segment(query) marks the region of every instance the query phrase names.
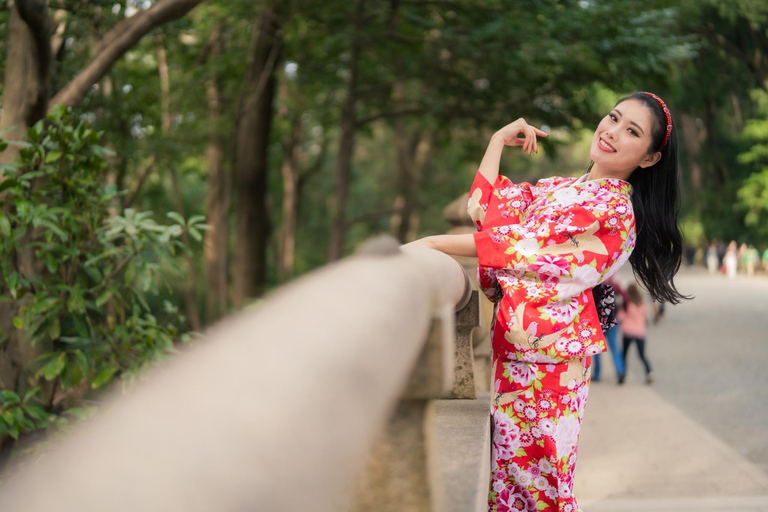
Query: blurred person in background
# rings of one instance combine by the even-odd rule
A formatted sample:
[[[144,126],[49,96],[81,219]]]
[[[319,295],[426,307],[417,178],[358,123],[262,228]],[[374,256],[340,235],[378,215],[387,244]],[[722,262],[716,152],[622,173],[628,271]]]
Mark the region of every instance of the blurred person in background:
[[[736,241],[731,241],[731,243],[729,244],[723,259],[723,264],[725,271],[726,276],[731,279],[735,278],[737,274],[738,259],[737,246]]]
[[[478,231],[472,234],[430,236],[407,244],[428,247],[458,256],[478,256],[478,280],[485,295],[495,303],[492,330],[492,470],[488,504],[490,512],[518,510],[580,511],[572,492],[578,440],[589,385],[590,357],[607,349],[591,288],[607,280],[627,261],[654,298],[675,304],[685,299],[672,282],[681,262],[683,247],[678,219],[680,194],[676,130],[669,109],[657,95],[640,91],[619,100],[600,122],[592,136],[588,172],[578,178],[553,177],[532,183],[515,184],[498,172],[504,146],[520,147],[529,155],[538,150],[537,139],[547,134],[520,118],[493,134],[469,193],[468,211]]]
[[[715,241],[713,241],[707,250],[706,255],[706,264],[710,275],[714,275],[717,274],[719,267],[719,260],[717,252],[717,245]]]
[[[620,323],[623,335],[622,340],[622,349],[625,371],[627,370],[627,355],[629,348],[633,343],[637,345],[638,354],[645,368],[645,380],[649,385],[652,381],[652,368],[645,354],[645,345],[647,329],[647,311],[645,298],[640,288],[637,284],[633,283],[627,287],[627,292],[630,298],[625,310],[619,310],[617,315]]]
[[[750,244],[747,248],[744,254],[743,259],[743,264],[745,269],[748,276],[753,276],[755,269],[756,265],[760,262],[760,256],[757,250],[754,246]]]

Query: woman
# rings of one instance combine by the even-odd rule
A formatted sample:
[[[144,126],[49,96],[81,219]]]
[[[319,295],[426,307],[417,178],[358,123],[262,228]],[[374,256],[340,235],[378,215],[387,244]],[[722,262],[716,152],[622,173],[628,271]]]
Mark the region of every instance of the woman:
[[[537,152],[537,136],[548,135],[520,119],[499,130],[491,139],[470,192],[468,211],[478,230],[476,234],[431,236],[413,243],[455,255],[478,256],[480,285],[487,296],[496,303],[492,332],[494,393],[492,397],[493,444],[489,507],[491,511],[538,510],[579,511],[572,492],[578,437],[589,381],[590,356],[607,350],[590,289],[609,278],[628,259],[636,275],[654,298],[676,304],[683,298],[671,281],[681,263],[682,237],[677,221],[679,207],[676,131],[667,107],[655,94],[639,92],[620,100],[598,125],[591,142],[589,173],[579,178],[552,178],[515,185],[497,173],[504,146],[521,146],[525,153]]]

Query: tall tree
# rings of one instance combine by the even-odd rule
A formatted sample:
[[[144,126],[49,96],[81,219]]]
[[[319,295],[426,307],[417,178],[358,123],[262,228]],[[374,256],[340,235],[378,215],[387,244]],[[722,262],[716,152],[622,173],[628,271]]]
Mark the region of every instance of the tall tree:
[[[233,254],[233,277],[232,300],[236,308],[242,306],[247,298],[254,297],[262,293],[266,282],[267,248],[271,226],[267,206],[268,147],[273,117],[273,105],[275,94],[275,71],[280,57],[282,42],[281,22],[275,7],[267,6],[260,12],[254,33],[247,74],[243,86],[234,140],[234,172],[237,180],[236,237]]]

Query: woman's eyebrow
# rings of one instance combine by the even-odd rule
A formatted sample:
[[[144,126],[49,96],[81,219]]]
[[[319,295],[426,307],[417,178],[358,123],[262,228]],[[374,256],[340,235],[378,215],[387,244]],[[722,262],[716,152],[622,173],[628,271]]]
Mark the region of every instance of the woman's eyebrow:
[[[638,128],[643,134],[645,133],[643,129],[635,122],[634,121],[630,121],[630,124],[632,124]],[[621,117],[622,115],[622,114],[619,109],[615,108],[614,109]]]

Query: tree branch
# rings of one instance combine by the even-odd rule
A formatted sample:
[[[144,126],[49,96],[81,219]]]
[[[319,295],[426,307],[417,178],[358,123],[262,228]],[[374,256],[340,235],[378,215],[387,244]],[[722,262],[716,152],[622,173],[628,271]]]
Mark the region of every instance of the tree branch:
[[[145,11],[141,11],[129,18],[124,19],[105,35],[100,47],[96,54],[71,82],[61,89],[51,101],[49,111],[56,105],[73,106],[79,103],[85,96],[93,85],[101,79],[117,61],[145,35],[155,27],[180,18],[205,0],[163,0]]]

